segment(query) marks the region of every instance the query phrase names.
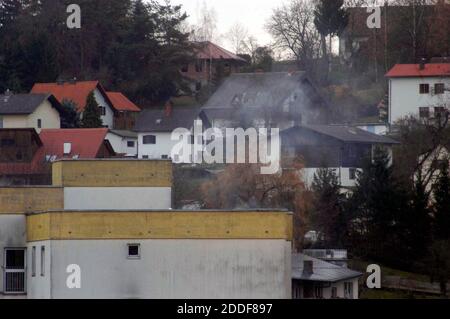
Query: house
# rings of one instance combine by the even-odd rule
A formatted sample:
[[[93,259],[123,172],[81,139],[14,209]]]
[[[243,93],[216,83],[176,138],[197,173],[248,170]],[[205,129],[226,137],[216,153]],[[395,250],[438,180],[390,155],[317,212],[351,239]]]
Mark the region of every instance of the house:
[[[343,189],[350,189],[356,186],[357,172],[362,169],[364,161],[371,158],[375,147],[385,148],[390,155],[392,161],[392,146],[399,143],[389,137],[377,135],[354,127],[337,125],[304,125],[297,126],[281,132],[282,156],[290,158],[299,156],[304,160],[303,178],[307,186],[311,188],[316,172],[321,168],[328,168],[334,170]]]
[[[358,280],[362,275],[361,273],[315,258],[309,256],[305,254],[292,254],[292,287],[293,299],[359,299]]]
[[[301,252],[308,256],[322,260],[336,265],[339,266],[347,268],[348,266],[348,257],[347,250],[341,249],[305,249]]]
[[[114,157],[116,154],[106,137],[109,129],[43,129],[39,136],[34,129],[0,129],[0,138],[1,142],[0,147],[0,185],[6,186],[17,185],[47,185],[51,183],[51,163],[59,159],[76,158],[90,159],[97,158],[107,158]]]
[[[173,181],[172,162],[165,160],[102,159],[82,160],[64,159],[52,163],[53,184],[46,187],[18,187],[0,188],[0,261],[5,266],[0,269],[0,297],[39,299],[202,299],[287,299],[291,297],[291,274],[292,214],[284,210],[212,211],[193,210],[189,211],[170,210]],[[81,270],[81,285],[77,287],[76,271]]]
[[[47,129],[60,128],[61,122],[60,115],[61,109],[61,105],[53,95],[47,94],[13,94],[7,91],[4,95],[0,95],[0,129],[5,128],[32,128],[37,130],[38,132],[42,129]]]
[[[92,92],[94,92],[94,96],[97,103],[99,105],[101,117],[104,127],[113,128],[114,124],[115,111],[113,104],[102,85],[97,81],[78,81],[74,80],[68,82],[60,81],[56,83],[36,83],[31,90],[32,93],[52,93],[61,104],[65,101],[71,101],[75,103],[77,107],[77,112],[81,114],[81,118],[86,106],[88,95]]]
[[[181,69],[182,74],[192,83],[191,88],[192,92],[200,91],[205,86],[209,85],[218,76],[228,76],[239,71],[241,67],[248,63],[246,60],[219,46],[209,41],[194,43],[195,58],[193,62],[188,64]]]
[[[140,113],[141,109],[120,92],[106,92],[108,97],[111,102],[115,111],[114,122],[113,128],[117,130],[130,130],[135,126],[136,116]]]
[[[116,153],[122,155],[126,157],[137,157],[138,153],[138,135],[135,131],[121,130],[109,130],[108,134],[107,134],[106,138],[110,143]]]
[[[437,118],[446,114],[450,108],[450,63],[442,63],[428,64],[423,63],[419,64],[396,64],[386,75],[389,81],[389,122],[392,126],[399,120],[410,115],[414,115],[426,120]]]
[[[234,74],[227,78],[219,88],[203,106],[203,110],[214,127],[224,128],[243,127],[277,127],[281,129],[286,129],[300,123],[328,123],[329,107],[327,103],[321,96],[304,72],[281,72],[279,73],[262,73]]]
[[[173,108],[169,103],[164,110],[156,109],[149,109],[142,111],[137,120],[134,130],[138,135],[138,159],[167,159],[171,157],[172,149],[179,141],[171,139],[173,131],[179,128],[185,129],[193,131],[194,121],[202,121],[204,129],[209,126],[208,120],[202,111],[197,108]]]

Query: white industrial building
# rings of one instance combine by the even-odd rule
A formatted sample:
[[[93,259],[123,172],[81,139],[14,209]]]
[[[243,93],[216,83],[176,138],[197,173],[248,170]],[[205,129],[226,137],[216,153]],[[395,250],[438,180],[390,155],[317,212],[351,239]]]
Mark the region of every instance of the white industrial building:
[[[0,188],[0,260],[3,264],[0,282],[0,297],[59,299],[64,298],[182,298],[237,298],[254,299],[265,298],[287,299],[291,297],[291,262],[292,216],[289,212],[276,210],[234,211],[171,211],[172,185],[172,165],[170,161],[114,160],[63,160],[53,163],[53,185],[49,187]],[[74,285],[69,284],[73,274],[78,276]]]

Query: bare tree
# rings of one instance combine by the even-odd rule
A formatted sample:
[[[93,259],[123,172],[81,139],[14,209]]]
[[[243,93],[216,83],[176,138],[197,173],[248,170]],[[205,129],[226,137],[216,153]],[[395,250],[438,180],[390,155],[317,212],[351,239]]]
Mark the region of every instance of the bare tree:
[[[233,50],[236,54],[238,54],[243,53],[245,40],[247,39],[248,35],[248,29],[240,23],[238,22],[232,26],[226,34],[225,36]]]
[[[197,15],[197,19],[196,23],[192,26],[191,30],[191,39],[198,42],[207,41],[215,41],[217,36],[217,15],[216,11],[214,7],[209,7],[204,0],[200,8],[199,6]]]
[[[314,25],[314,2],[307,0],[291,0],[291,2],[280,7],[274,10],[272,16],[268,22],[266,27],[274,39],[274,47],[289,52],[298,62],[300,67],[310,72],[314,71],[312,68],[314,64],[313,60],[320,56],[320,36]]]

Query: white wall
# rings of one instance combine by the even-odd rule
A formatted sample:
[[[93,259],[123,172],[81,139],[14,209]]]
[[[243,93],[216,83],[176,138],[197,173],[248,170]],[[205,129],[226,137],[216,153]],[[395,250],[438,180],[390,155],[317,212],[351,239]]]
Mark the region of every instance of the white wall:
[[[95,89],[94,94],[96,100],[99,106],[102,106],[106,108],[106,115],[101,117],[104,126],[106,126],[109,128],[113,128],[114,122],[114,114],[113,110],[109,104],[105,99],[104,97],[98,89]]]
[[[52,246],[52,241],[41,241],[39,242],[32,242],[28,243],[27,248],[27,288],[28,298],[41,299],[51,299],[51,286],[52,264],[51,252]],[[33,276],[32,271],[32,255],[33,247],[35,247],[36,255],[35,253],[36,258],[35,262],[36,268],[35,276]],[[44,266],[44,275],[41,274],[42,269],[41,256],[41,247],[45,247]]]
[[[52,271],[51,294],[52,298],[108,298],[190,299],[291,299],[291,243],[281,240],[129,240],[80,240],[64,241],[52,241]],[[68,289],[66,285],[66,267],[74,263],[81,267],[81,289]],[[127,258],[127,243],[141,243],[141,260],[132,260]],[[29,298],[36,298],[43,295],[33,287],[29,288]],[[33,279],[29,285],[34,286]]]
[[[147,156],[151,159],[161,159],[162,155],[166,155],[170,157],[172,149],[179,141],[172,141],[171,138],[172,132],[160,132],[158,133],[138,133],[138,158],[141,159],[145,156]],[[156,144],[151,144],[143,145],[143,137],[147,135],[152,135],[156,136]]]
[[[337,299],[346,299],[345,292],[345,283],[352,283],[353,289],[353,295],[350,299],[359,299],[359,287],[358,278],[348,279],[350,280],[340,281],[335,283],[331,283],[329,287],[323,287],[322,289],[323,299],[332,299],[332,289],[335,288],[337,289]],[[293,282],[293,286],[294,291],[297,287],[299,295],[298,299],[305,299],[304,294],[303,283]],[[319,286],[322,284],[319,282],[314,283]]]
[[[340,186],[343,187],[355,187],[356,185],[356,179],[350,179],[350,168],[330,168],[328,169],[333,169],[337,175],[340,182]],[[309,188],[311,188],[314,180],[314,176],[320,168],[305,168],[301,170],[304,183]],[[361,170],[358,167],[357,170]]]
[[[3,285],[4,276],[4,272],[3,267],[5,263],[4,256],[4,252],[5,248],[26,248],[26,220],[25,215],[6,215],[0,214],[0,275],[0,293],[2,293],[4,288]]]
[[[170,187],[98,187],[70,188],[66,187],[64,190],[64,208],[68,210],[122,210],[134,210],[169,209],[172,207],[172,192]]]
[[[110,131],[107,135],[106,139],[110,142],[115,152],[121,154],[125,154],[130,157],[137,156],[138,140],[137,138],[123,137],[111,132]],[[130,141],[134,142],[134,147],[128,147],[128,141]]]
[[[447,90],[450,85],[450,77],[444,78],[434,77],[436,78],[429,77],[431,78],[392,78],[389,80],[390,88],[389,122],[391,124],[406,116],[414,114],[419,114],[419,107],[431,107],[438,106],[446,101],[448,106],[450,99],[450,91],[446,90],[444,94],[434,95],[434,85],[437,83],[445,83]],[[420,84],[430,84],[430,94],[420,94]]]

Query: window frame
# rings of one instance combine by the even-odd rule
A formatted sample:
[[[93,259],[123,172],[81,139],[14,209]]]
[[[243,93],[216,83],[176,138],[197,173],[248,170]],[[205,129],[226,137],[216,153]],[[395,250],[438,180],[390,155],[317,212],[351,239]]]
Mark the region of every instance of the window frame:
[[[32,277],[36,277],[36,246],[32,246],[31,255],[31,275]]]
[[[419,84],[419,93],[422,94],[429,94],[430,92],[430,84],[426,83],[423,83]]]
[[[127,259],[134,260],[140,260],[141,258],[141,244],[137,243],[131,243],[127,244]],[[130,252],[130,248],[136,246],[138,250],[138,254],[136,255],[131,255]]]
[[[445,83],[435,83],[434,87],[434,91],[435,95],[440,95],[445,93]]]
[[[137,145],[135,145],[135,141],[127,141],[127,147],[129,148],[133,148]]]
[[[37,127],[38,129],[42,129],[42,119],[37,119]]]
[[[144,135],[142,139],[142,144],[145,145],[156,145],[156,135]],[[149,143],[147,139],[150,139],[150,141]]]
[[[40,253],[40,275],[41,277],[45,277],[45,270],[46,272],[45,266],[46,268],[45,259],[45,253],[46,249],[45,246],[41,246]]]

